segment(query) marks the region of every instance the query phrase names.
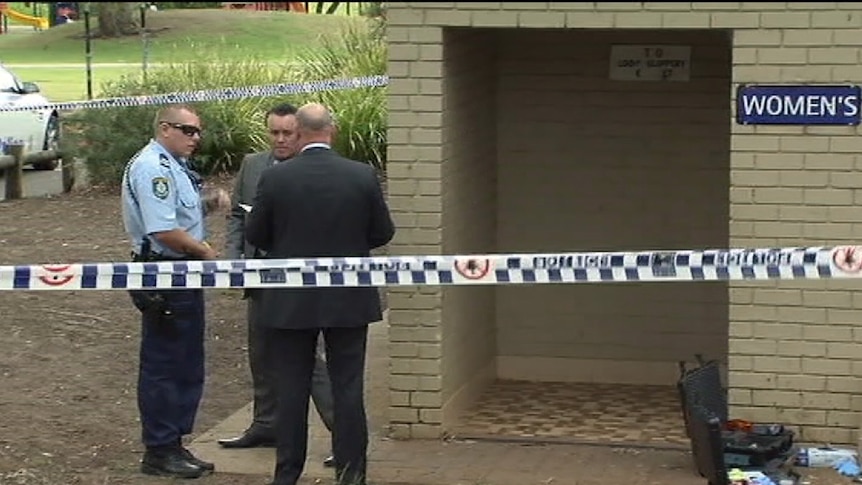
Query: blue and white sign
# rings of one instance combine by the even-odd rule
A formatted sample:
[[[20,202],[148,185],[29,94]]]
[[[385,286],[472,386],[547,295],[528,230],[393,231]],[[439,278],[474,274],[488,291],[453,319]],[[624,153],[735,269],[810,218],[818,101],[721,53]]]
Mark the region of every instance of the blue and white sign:
[[[739,88],[737,95],[737,119],[739,124],[806,125],[860,125],[860,87],[848,85],[744,85]]]

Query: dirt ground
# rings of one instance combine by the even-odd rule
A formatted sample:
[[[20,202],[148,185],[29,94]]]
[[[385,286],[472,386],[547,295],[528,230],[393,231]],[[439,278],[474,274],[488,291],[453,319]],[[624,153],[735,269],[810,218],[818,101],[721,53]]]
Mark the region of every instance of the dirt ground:
[[[125,291],[30,292],[1,292],[0,362],[0,484],[145,484],[166,482],[141,476],[137,470],[141,449],[135,390],[136,386],[139,321]],[[92,193],[0,202],[0,264],[40,264],[128,260],[128,245],[122,228],[117,194],[101,191]],[[244,306],[234,290],[208,292],[207,385],[195,430],[204,431],[246,404],[251,397],[245,351]],[[221,475],[209,476],[204,483],[216,484],[263,483],[262,477]],[[222,213],[209,216],[213,243],[223,244],[226,223]]]
[[[0,484],[30,485],[41,484],[146,485],[172,482],[141,475],[137,466],[142,452],[135,389],[138,357],[139,320],[124,291],[32,292],[0,291],[0,374]],[[0,202],[0,264],[28,264],[127,261],[128,244],[122,229],[117,193],[94,191],[83,194]],[[246,360],[244,306],[236,290],[208,291],[207,384],[195,432],[201,434],[250,401],[250,379]],[[621,461],[616,451],[587,448],[581,454],[592,470],[610,472],[605,477],[626,475],[626,467],[658,470],[665,467],[666,456],[646,452],[633,461]],[[269,477],[218,473],[195,482],[207,485],[265,484]],[[212,243],[222,248],[226,224],[223,212],[209,216]],[[850,483],[829,471],[826,480],[811,479],[811,484]],[[682,483],[705,483],[704,479],[686,474]],[[598,472],[595,482],[578,478],[577,483],[607,483]]]

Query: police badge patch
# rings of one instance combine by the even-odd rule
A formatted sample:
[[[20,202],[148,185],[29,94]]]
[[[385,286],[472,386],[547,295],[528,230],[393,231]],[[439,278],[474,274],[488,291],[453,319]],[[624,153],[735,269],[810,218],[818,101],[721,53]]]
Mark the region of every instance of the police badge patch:
[[[160,199],[164,199],[168,197],[169,191],[169,183],[167,178],[163,177],[156,177],[152,179],[152,189],[153,193],[156,197]]]

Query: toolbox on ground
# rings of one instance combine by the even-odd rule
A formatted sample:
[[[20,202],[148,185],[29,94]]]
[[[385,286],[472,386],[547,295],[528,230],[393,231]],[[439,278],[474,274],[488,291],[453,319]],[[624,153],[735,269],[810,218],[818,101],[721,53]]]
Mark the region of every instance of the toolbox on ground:
[[[699,365],[688,370],[684,362],[680,362],[680,377],[677,384],[686,431],[691,443],[694,464],[699,474],[708,479],[711,485],[723,485],[727,483],[727,469],[759,470],[765,473],[776,472],[794,460],[795,452],[793,431],[779,424],[762,424],[733,419],[729,419],[726,390],[721,381],[719,365],[715,360],[705,362],[698,356]]]

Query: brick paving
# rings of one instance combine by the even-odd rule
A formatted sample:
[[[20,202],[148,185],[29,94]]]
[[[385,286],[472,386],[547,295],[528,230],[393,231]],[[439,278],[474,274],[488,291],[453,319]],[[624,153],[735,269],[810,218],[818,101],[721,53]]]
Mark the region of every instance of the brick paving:
[[[377,324],[372,327],[369,345],[367,400],[371,435],[369,463],[370,483],[376,485],[593,485],[690,485],[705,485],[707,481],[693,472],[690,454],[686,451],[549,443],[530,441],[411,440],[407,441],[388,439],[386,430],[388,353],[386,340],[387,330],[384,324]],[[242,431],[249,422],[252,408],[248,405],[218,425],[202,434],[189,446],[202,457],[216,462],[218,473],[248,475],[250,483],[267,484],[274,468],[274,453],[273,449],[224,450],[217,445],[216,440]],[[309,454],[303,484],[331,483],[332,472],[322,466],[321,461],[328,453],[329,435],[311,407]],[[850,481],[827,469],[805,479],[812,485],[846,484]]]

